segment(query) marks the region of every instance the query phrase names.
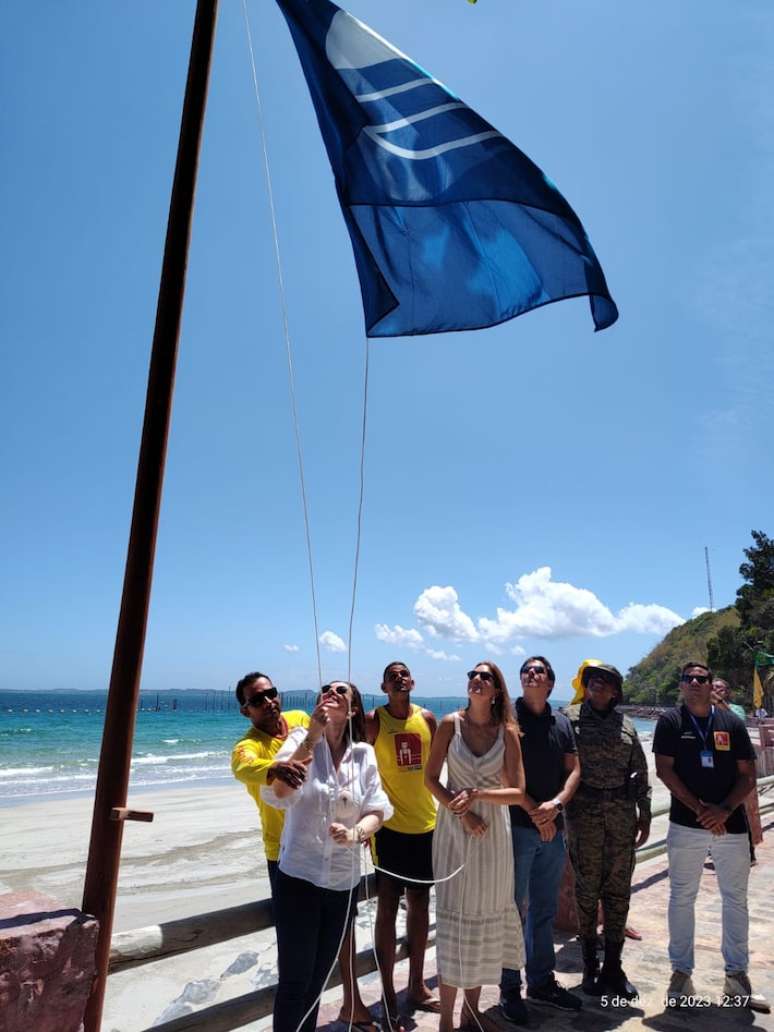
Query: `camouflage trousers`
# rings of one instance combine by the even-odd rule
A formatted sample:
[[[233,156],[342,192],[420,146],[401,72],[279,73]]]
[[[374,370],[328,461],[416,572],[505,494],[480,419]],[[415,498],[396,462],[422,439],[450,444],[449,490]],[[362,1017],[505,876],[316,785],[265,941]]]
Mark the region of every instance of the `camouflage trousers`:
[[[576,797],[568,808],[567,839],[569,856],[574,870],[576,905],[580,936],[590,938],[596,935],[598,903],[603,905],[605,939],[616,942],[623,941],[631,896],[631,880],[635,862],[634,850],[637,816],[635,803],[627,800],[602,801]]]

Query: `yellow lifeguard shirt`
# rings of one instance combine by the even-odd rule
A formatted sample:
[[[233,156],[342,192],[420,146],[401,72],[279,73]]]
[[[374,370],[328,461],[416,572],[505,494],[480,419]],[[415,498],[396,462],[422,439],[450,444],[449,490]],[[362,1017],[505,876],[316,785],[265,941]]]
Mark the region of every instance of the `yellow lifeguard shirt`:
[[[424,769],[429,756],[431,741],[431,732],[419,706],[412,704],[407,720],[399,720],[390,715],[386,707],[378,707],[375,712],[380,725],[374,746],[379,772],[383,786],[394,808],[394,816],[384,826],[396,832],[408,834],[422,834],[434,829],[436,821],[435,800],[424,784]]]
[[[232,751],[231,765],[234,776],[244,784],[258,806],[260,814],[265,855],[267,860],[277,861],[279,857],[280,841],[284,820],[284,813],[272,807],[261,798],[260,788],[267,783],[267,773],[278,751],[284,743],[284,739],[275,738],[251,726],[246,736],[236,743]],[[310,717],[302,711],[289,711],[281,713],[289,731],[298,726],[309,727]]]

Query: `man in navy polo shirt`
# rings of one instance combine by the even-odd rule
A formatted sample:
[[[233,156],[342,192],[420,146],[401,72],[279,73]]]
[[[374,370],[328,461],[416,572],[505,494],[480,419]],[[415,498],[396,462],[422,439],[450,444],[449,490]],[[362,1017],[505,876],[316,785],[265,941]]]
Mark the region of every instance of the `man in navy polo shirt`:
[[[722,952],[725,968],[723,999],[767,1013],[770,1007],[763,996],[753,993],[748,975],[748,924],[747,891],[750,867],[746,820],[743,801],[755,787],[755,753],[744,723],[734,714],[711,704],[712,674],[705,664],[690,662],[681,670],[682,705],[663,714],[658,721],[653,740],[657,774],[672,794],[667,838],[670,884],[668,915],[669,933],[669,957],[673,971],[666,998],[667,1006],[686,1006],[697,998],[691,976],[694,968],[694,907],[706,854],[712,856],[722,901]]]
[[[515,900],[522,916],[526,957],[527,996],[532,1001],[571,1011],[581,1009],[581,999],[557,983],[554,975],[555,955],[553,940],[553,924],[566,853],[562,812],[578,786],[580,770],[574,736],[569,720],[562,714],[553,712],[547,701],[555,682],[554,672],[548,660],[539,655],[524,660],[520,673],[523,696],[516,700],[516,710],[521,733],[520,741],[526,780],[526,793],[523,806],[509,806],[515,866]],[[502,973],[500,1009],[504,1017],[515,1024],[527,1024],[527,1011],[521,996],[521,977],[518,971],[506,969]]]

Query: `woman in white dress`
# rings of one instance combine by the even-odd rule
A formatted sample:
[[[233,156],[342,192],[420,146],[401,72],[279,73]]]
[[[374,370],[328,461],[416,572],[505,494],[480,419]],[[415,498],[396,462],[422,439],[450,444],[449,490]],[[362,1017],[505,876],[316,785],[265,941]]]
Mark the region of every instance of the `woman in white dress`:
[[[468,707],[443,718],[436,733],[426,769],[426,785],[440,803],[433,847],[433,863],[436,882],[436,943],[441,1005],[440,1032],[452,1032],[457,988],[463,989],[462,1027],[485,1031],[496,1027],[478,1010],[482,984],[499,984],[503,967],[519,970],[524,958],[521,922],[514,900],[514,866],[508,805],[519,805],[524,798],[525,780],[518,731],[503,674],[495,663],[481,662],[468,675]],[[442,785],[440,779],[444,762],[447,766],[447,785]],[[448,881],[443,880],[463,864],[463,869]]]
[[[345,927],[350,921],[360,879],[362,846],[394,812],[381,784],[373,748],[365,740],[365,724],[362,700],[354,684],[336,680],[322,689],[308,729],[293,728],[275,759],[290,759],[307,764],[307,774],[301,786],[295,789],[276,779],[260,791],[269,804],[287,810],[280,848],[279,867],[273,896],[276,924],[279,978],[274,1007],[274,1032],[311,1032],[315,1027],[320,994],[341,945]]]

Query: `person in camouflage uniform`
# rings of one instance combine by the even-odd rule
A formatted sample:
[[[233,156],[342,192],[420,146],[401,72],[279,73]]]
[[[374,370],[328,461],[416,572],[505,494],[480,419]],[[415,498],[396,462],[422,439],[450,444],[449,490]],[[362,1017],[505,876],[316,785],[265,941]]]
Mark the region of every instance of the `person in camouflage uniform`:
[[[622,700],[622,676],[615,667],[593,660],[585,660],[574,682],[576,698],[566,712],[575,733],[582,778],[576,794],[566,808],[568,849],[575,876],[576,905],[583,956],[584,972],[582,990],[589,995],[608,995],[634,999],[638,993],[626,977],[621,965],[636,848],[644,844],[650,832],[651,815],[650,790],[646,757],[632,721],[615,709]],[[604,963],[599,973],[596,932],[599,902],[604,916]]]

